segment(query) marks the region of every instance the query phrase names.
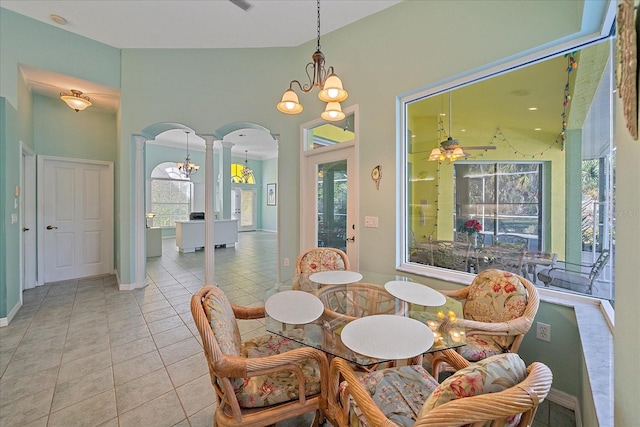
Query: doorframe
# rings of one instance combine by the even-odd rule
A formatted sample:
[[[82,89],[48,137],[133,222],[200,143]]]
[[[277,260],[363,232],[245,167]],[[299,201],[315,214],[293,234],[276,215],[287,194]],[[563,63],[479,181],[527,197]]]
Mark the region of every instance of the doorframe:
[[[20,300],[22,304],[23,291],[37,286],[37,273],[36,240],[37,236],[36,209],[36,156],[34,151],[22,141],[20,141],[21,158],[20,165],[20,212],[19,230],[21,231],[20,247],[20,287],[21,285]],[[31,238],[25,238],[25,234],[22,230],[26,223],[30,225],[30,231],[36,234]],[[32,266],[33,271],[25,278],[25,269],[28,265]],[[25,253],[32,257],[31,262],[25,259]],[[28,277],[33,278],[32,283],[25,283]]]
[[[37,205],[38,203],[37,215],[37,286],[44,285],[45,260],[44,239],[44,167],[45,161],[56,161],[98,165],[107,166],[109,173],[111,189],[112,207],[108,221],[110,222],[112,243],[111,246],[111,254],[109,254],[110,270],[114,271],[115,235],[114,218],[115,210],[115,203],[114,166],[113,162],[85,159],[62,157],[43,155],[37,155]]]
[[[312,176],[306,167],[309,159],[319,156],[325,156],[332,153],[336,155],[347,150],[351,150],[353,157],[351,168],[348,178],[354,193],[353,198],[349,200],[348,212],[352,212],[353,222],[347,222],[347,232],[352,232],[355,239],[352,243],[348,243],[347,252],[352,269],[359,269],[359,242],[360,238],[359,207],[359,129],[358,106],[354,105],[344,109],[345,115],[354,114],[354,139],[355,140],[313,150],[305,150],[305,144],[308,129],[315,127],[324,123],[330,123],[323,119],[317,119],[300,125],[300,173],[300,248],[301,252],[313,246],[313,244],[309,239],[312,232],[311,227],[317,230],[317,220],[312,223],[307,218],[315,218],[316,207],[305,201],[305,196],[309,194],[308,188],[312,185],[315,187],[315,173],[313,184],[309,182]],[[355,229],[348,230],[350,223],[355,224]]]
[[[256,231],[258,229],[257,224],[258,216],[257,218],[258,203],[257,199],[258,195],[257,188],[256,190],[255,186],[251,187],[239,185],[232,185],[231,190],[232,195],[237,190],[240,194],[240,206],[242,206],[242,195],[243,191],[249,191],[253,193],[253,199],[252,218],[253,228],[249,229],[241,229],[241,221],[242,209],[239,217],[238,218],[238,232],[252,231]],[[234,213],[232,213],[233,218]]]

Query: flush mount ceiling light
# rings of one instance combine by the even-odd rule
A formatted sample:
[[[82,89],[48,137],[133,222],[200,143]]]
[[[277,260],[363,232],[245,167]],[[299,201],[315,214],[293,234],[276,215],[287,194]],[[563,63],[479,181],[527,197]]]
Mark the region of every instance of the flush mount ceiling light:
[[[185,131],[187,136],[186,140],[187,150],[187,154],[186,158],[184,162],[177,162],[177,166],[179,171],[187,178],[189,178],[199,170],[200,166],[195,164],[191,162],[190,157],[189,151],[188,140],[189,131]]]
[[[61,100],[65,102],[69,107],[77,112],[85,109],[91,106],[90,98],[84,95],[83,95],[81,91],[72,89],[71,91],[71,95],[61,92],[60,95]]]
[[[317,48],[315,52],[312,56],[312,61],[307,64],[305,68],[309,83],[302,84],[297,80],[292,80],[288,89],[283,95],[281,101],[277,105],[277,109],[282,112],[288,114],[297,114],[303,111],[303,106],[300,104],[297,93],[293,89],[295,83],[301,91],[305,93],[310,93],[316,87],[321,89],[318,94],[320,100],[327,103],[326,109],[321,115],[325,120],[332,121],[336,121],[344,119],[345,115],[342,111],[340,103],[348,98],[348,93],[344,90],[342,82],[339,77],[335,74],[332,65],[325,69],[325,59],[324,55],[321,51],[320,38],[320,1],[317,1]]]

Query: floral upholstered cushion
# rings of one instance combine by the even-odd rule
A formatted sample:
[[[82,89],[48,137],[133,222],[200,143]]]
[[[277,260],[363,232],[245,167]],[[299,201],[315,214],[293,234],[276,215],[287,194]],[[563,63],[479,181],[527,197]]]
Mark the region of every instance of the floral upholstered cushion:
[[[204,304],[205,312],[222,353],[232,356],[239,356],[241,348],[241,337],[237,323],[231,305],[223,291],[217,287],[213,287],[211,291],[206,294],[204,300]]]
[[[514,386],[524,380],[527,374],[525,364],[517,354],[509,353],[487,358],[455,373],[438,386],[428,398],[424,404],[418,416],[422,416],[435,408],[452,400],[489,393],[499,392]],[[520,419],[519,415],[506,420],[505,426],[516,426]]]
[[[204,297],[204,306],[206,314],[221,352],[228,356],[236,356],[248,358],[263,357],[283,353],[299,346],[292,340],[268,334],[242,342],[237,322],[230,303],[221,289],[215,287]],[[280,371],[272,374],[254,377],[230,379],[233,388],[241,407],[260,407],[298,399],[298,381],[293,371]],[[320,375],[318,363],[313,360],[306,360],[298,363],[304,373],[305,381],[305,396],[313,395],[320,392]]]
[[[491,269],[479,273],[469,287],[469,292],[463,310],[464,318],[477,321],[494,323],[508,321],[522,316],[526,308],[528,301],[527,291],[518,276],[506,271]],[[466,351],[469,356],[468,360],[476,361],[481,359],[480,355],[484,352],[488,355],[496,354],[502,352],[502,347],[509,348],[514,340],[514,336],[489,336],[477,335],[475,342],[467,338],[469,349],[460,349],[462,355]],[[479,356],[473,357],[473,353]]]
[[[249,408],[256,407],[261,407],[297,399],[299,395],[297,378],[294,372],[286,370],[266,375],[245,378],[241,386],[235,388],[235,393],[241,407]],[[279,354],[301,346],[289,339],[274,335],[267,334],[249,340],[242,343],[241,355],[248,358],[263,357]],[[316,360],[306,359],[296,363],[302,370],[305,380],[305,396],[310,396],[320,393],[320,371]],[[302,330],[293,331],[304,334]]]
[[[417,415],[426,399],[438,385],[437,381],[420,365],[412,365],[373,371],[360,376],[359,381],[369,393],[375,403],[389,419],[401,426],[413,426]],[[350,426],[369,426],[362,412],[353,400],[350,402]],[[340,387],[341,394],[345,389],[347,383],[343,382]]]
[[[301,273],[310,273],[329,270],[344,270],[345,268],[344,262],[341,256],[332,248],[317,248],[304,255],[299,264],[300,264]]]
[[[458,348],[458,351],[462,357],[470,361],[479,361],[488,357],[503,353],[503,350],[498,343],[499,342],[509,341],[504,339],[510,337],[494,337],[482,335],[467,335],[466,340],[466,345]]]

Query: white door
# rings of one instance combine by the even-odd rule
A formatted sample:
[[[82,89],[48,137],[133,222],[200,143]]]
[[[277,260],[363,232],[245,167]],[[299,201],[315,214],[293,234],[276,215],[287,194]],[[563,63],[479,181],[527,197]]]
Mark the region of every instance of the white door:
[[[233,188],[232,191],[231,205],[232,213],[232,219],[238,219],[238,231],[255,231],[257,227],[256,223],[257,221],[256,209],[257,205],[256,194],[256,189]]]
[[[113,167],[111,163],[71,159],[39,158],[39,190],[40,212],[39,235],[43,236],[38,245],[42,248],[42,265],[44,282],[48,282],[113,273]]]
[[[357,192],[355,152],[355,146],[351,144],[341,144],[339,148],[324,151],[318,150],[310,151],[305,153],[305,163],[303,171],[302,194],[302,250],[313,247],[335,247],[347,252],[352,270],[358,268],[358,261]]]
[[[21,215],[22,239],[22,290],[30,289],[36,286],[36,219],[35,168],[35,155],[29,148],[23,145],[22,150],[22,168],[21,185],[19,191]]]

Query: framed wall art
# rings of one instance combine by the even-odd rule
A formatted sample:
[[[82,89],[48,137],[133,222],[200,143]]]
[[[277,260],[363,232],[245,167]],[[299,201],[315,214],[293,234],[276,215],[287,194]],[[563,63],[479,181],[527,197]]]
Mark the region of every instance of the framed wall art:
[[[276,183],[271,183],[267,184],[267,206],[275,206],[277,197]]]

